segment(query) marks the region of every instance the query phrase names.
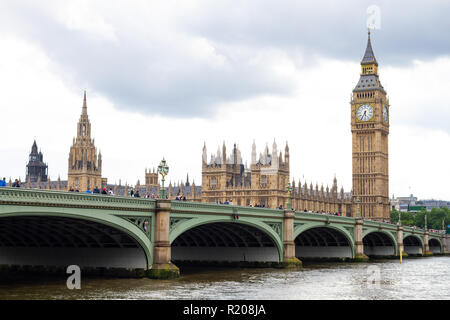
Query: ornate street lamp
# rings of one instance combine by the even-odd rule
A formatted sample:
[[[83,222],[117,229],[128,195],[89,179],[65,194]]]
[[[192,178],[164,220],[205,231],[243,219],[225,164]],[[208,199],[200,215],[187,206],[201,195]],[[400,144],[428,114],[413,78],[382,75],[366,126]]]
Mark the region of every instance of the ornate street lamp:
[[[158,167],[158,173],[161,175],[162,187],[160,191],[160,197],[161,199],[165,199],[166,198],[164,185],[165,177],[168,174],[169,168],[166,163],[166,161],[163,157],[163,159]]]
[[[291,210],[291,194],[292,188],[290,184],[290,182],[288,182],[287,189],[286,188],[288,195],[288,199],[287,210]]]

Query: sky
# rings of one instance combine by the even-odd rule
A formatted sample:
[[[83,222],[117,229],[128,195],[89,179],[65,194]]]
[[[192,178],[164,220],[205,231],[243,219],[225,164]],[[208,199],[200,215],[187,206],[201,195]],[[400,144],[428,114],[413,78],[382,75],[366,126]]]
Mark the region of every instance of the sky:
[[[450,179],[450,102],[450,39],[445,32],[450,29],[450,3],[446,1],[413,2],[409,1],[238,1],[49,1],[1,0],[0,5],[0,116],[2,132],[0,136],[0,176],[24,179],[27,160],[34,138],[44,155],[51,179],[67,179],[68,156],[81,111],[84,89],[87,93],[88,112],[96,145],[103,157],[103,175],[110,183],[135,184],[138,179],[143,183],[145,169],[157,167],[163,156],[170,167],[167,179],[176,184],[188,178],[200,186],[202,149],[206,143],[209,158],[224,141],[230,153],[234,143],[239,146],[244,161],[251,161],[251,144],[255,141],[258,153],[275,140],[280,151],[289,144],[291,180],[331,186],[334,176],[347,192],[352,188],[350,108],[351,93],[359,78],[361,60],[367,43],[367,25],[372,22],[372,46],[379,65],[380,80],[390,99],[389,195],[406,196],[412,193],[422,199],[450,199],[450,190],[446,184]]]

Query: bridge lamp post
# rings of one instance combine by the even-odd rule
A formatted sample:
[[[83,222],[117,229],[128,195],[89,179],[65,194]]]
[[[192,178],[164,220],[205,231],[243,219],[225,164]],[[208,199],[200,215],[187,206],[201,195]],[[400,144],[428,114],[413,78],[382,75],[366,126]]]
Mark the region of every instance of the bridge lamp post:
[[[163,159],[158,167],[158,173],[161,175],[162,187],[160,191],[160,197],[161,199],[165,199],[166,197],[164,185],[165,177],[168,174],[169,168],[166,163],[166,161],[163,157]]]
[[[290,184],[290,182],[288,182],[287,189],[286,188],[288,195],[288,199],[287,210],[291,210],[291,194],[292,188]]]
[[[427,219],[427,214],[425,211],[425,218],[424,229],[427,230],[428,230]]]

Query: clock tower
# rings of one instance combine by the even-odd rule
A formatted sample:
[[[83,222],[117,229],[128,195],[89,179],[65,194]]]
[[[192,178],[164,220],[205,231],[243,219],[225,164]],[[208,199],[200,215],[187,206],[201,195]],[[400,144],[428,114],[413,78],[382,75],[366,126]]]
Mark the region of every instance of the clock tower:
[[[376,220],[390,219],[389,200],[388,142],[389,128],[389,101],[386,96],[386,92],[380,82],[378,74],[378,63],[373,53],[369,30],[366,50],[361,63],[361,72],[359,81],[353,91],[351,102],[352,161],[353,204],[355,203],[352,215],[356,216],[359,205],[360,217]]]

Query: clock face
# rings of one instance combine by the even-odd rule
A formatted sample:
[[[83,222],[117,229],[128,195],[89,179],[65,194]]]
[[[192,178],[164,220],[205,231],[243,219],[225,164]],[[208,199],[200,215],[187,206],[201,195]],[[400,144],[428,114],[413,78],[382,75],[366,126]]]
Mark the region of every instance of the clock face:
[[[370,105],[366,104],[364,104],[359,107],[356,114],[359,120],[363,121],[367,121],[371,119],[373,115],[373,109]]]
[[[388,120],[388,110],[386,104],[383,108],[383,116],[384,122],[386,122],[387,124]]]

